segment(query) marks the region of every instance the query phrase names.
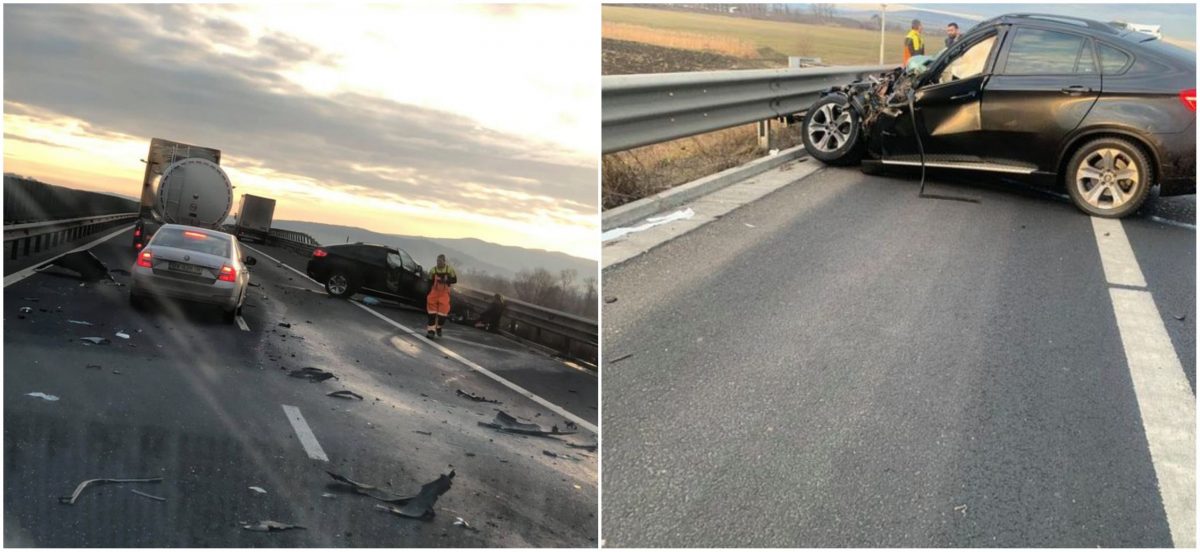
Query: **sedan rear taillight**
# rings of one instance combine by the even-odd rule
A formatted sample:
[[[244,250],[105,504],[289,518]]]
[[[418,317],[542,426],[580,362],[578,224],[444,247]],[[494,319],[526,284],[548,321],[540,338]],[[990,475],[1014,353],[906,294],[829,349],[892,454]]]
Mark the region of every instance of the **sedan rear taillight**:
[[[218,277],[218,280],[230,282],[236,281],[237,273],[236,269],[228,265],[223,265],[220,270],[220,273]]]
[[[148,268],[152,268],[152,251],[142,251],[138,257],[137,262],[137,266]],[[140,247],[140,244],[137,245]]]
[[[1197,104],[1196,101],[1196,89],[1192,89],[1184,90],[1180,92],[1179,96],[1181,100],[1191,111],[1195,112]]]
[[[317,258],[325,257],[329,254],[325,250],[320,248],[315,248],[312,254],[313,258]]]

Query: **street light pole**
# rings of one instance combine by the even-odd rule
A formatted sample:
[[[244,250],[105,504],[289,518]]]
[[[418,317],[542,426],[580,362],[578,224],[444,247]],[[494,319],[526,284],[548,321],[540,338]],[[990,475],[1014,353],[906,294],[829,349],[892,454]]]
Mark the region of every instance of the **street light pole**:
[[[879,64],[882,65],[884,62],[885,34],[886,23],[885,19],[886,15],[886,4],[881,4],[881,8],[880,21],[881,21],[880,36]]]

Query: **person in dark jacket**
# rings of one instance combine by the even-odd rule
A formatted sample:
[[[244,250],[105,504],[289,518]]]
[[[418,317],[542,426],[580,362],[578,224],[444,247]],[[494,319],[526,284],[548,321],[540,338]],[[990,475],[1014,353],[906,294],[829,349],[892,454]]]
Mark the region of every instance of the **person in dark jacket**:
[[[946,26],[947,37],[945,40],[945,47],[948,48],[955,44],[960,37],[958,23],[952,22]]]
[[[495,333],[499,332],[501,317],[506,309],[506,304],[502,296],[498,292],[494,297],[488,308],[481,314],[479,320],[476,324],[476,327]]]

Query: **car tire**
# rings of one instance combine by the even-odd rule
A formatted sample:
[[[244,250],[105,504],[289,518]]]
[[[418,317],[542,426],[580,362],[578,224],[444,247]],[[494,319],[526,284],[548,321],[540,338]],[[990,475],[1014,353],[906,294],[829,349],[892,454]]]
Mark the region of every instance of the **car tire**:
[[[1067,164],[1063,179],[1069,195],[1077,208],[1091,215],[1106,218],[1121,218],[1137,211],[1146,200],[1154,183],[1154,169],[1142,148],[1130,141],[1122,138],[1108,137],[1089,141],[1078,148]]]
[[[330,296],[347,299],[353,295],[357,288],[357,278],[350,272],[344,269],[338,268],[331,271],[325,282],[325,287],[327,292]]]
[[[806,150],[811,156],[826,164],[839,166],[852,165],[860,161],[863,153],[862,134],[859,115],[852,109],[847,98],[840,94],[830,94],[820,99],[809,108],[804,117],[801,130],[802,140]]]

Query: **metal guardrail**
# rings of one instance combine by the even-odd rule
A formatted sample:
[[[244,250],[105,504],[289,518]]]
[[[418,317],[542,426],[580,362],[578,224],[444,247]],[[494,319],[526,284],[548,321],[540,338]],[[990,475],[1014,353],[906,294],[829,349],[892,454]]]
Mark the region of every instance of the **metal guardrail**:
[[[507,334],[555,351],[561,355],[595,365],[598,359],[598,325],[596,321],[511,298],[506,298],[507,307],[500,324]],[[321,244],[305,233],[279,229],[271,229],[268,243],[307,255]],[[457,285],[453,292],[456,299],[464,300],[474,311],[481,312],[486,309],[492,298],[492,293]]]
[[[137,212],[90,216],[41,222],[4,225],[4,257],[6,261],[14,261],[20,258],[41,254],[99,232],[134,222],[138,216]]]
[[[598,322],[572,314],[543,307],[513,298],[505,298],[506,308],[501,318],[500,325],[504,332],[513,336],[554,350],[564,356],[585,361],[594,365],[597,361],[598,341]],[[463,300],[479,313],[486,310],[492,300],[492,293],[474,289],[460,284],[454,287],[454,299]]]
[[[889,70],[893,65],[749,70],[605,76],[602,83],[602,151],[606,154],[651,144],[803,112],[816,100],[820,92],[831,87],[846,84],[867,74]]]

